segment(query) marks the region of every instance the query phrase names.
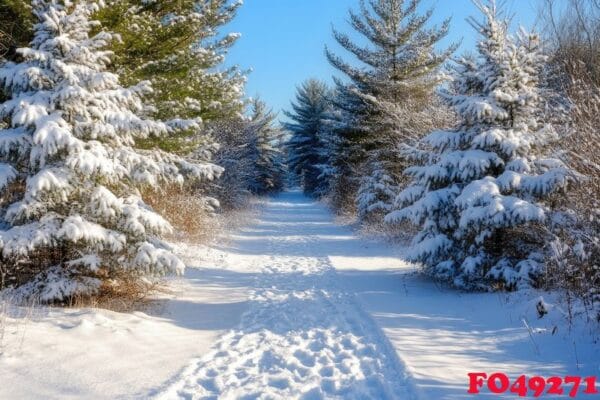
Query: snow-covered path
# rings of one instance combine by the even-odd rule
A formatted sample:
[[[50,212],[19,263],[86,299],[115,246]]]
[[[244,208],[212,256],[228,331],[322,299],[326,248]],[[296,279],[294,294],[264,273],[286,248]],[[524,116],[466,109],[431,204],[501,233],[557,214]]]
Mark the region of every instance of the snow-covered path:
[[[337,249],[330,241],[335,240],[342,242],[356,240],[343,229],[334,225],[331,216],[324,207],[305,198],[298,192],[288,192],[267,203],[257,224],[242,232],[233,244],[238,254],[245,256],[238,261],[250,263],[249,269],[257,272],[250,298],[251,304],[238,327],[221,338],[211,353],[195,361],[157,394],[158,398],[228,399],[249,398],[272,398],[411,399],[413,390],[404,369],[383,333],[356,301],[353,294],[344,289],[328,256]]]
[[[567,323],[559,307],[540,320],[534,307],[540,296],[555,304],[556,294],[532,291],[508,294],[488,293],[463,293],[447,289],[411,272],[416,268],[402,259],[402,247],[368,240],[356,235],[350,227],[337,225],[329,210],[294,191],[266,200],[257,222],[222,238],[209,248],[201,244],[174,244],[188,266],[185,276],[170,280],[172,293],[161,295],[153,307],[128,314],[98,309],[71,309],[45,308],[4,313],[0,302],[0,399],[161,399],[198,398],[221,399],[353,399],[422,399],[467,400],[475,397],[467,393],[469,372],[504,372],[515,378],[522,374],[546,376],[596,376],[600,370],[600,348],[597,341],[597,324]],[[484,390],[478,399],[512,399],[514,394],[496,395]],[[585,395],[591,400],[600,395]]]

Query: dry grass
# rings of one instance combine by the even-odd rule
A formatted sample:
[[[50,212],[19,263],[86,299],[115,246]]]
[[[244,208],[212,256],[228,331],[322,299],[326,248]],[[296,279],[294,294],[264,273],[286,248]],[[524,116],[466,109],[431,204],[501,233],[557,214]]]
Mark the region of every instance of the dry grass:
[[[152,280],[143,278],[136,276],[129,276],[122,274],[119,278],[103,283],[98,293],[92,296],[77,296],[72,298],[64,304],[68,307],[79,308],[98,308],[123,313],[127,313],[137,311],[145,311],[155,303],[154,296],[158,294],[169,294],[170,291],[165,281],[156,279]]]
[[[567,127],[568,131],[567,140],[562,141],[561,146],[565,151],[571,166],[588,177],[588,181],[581,188],[590,194],[595,202],[594,207],[600,207],[600,193],[600,134],[597,129],[600,125],[600,87],[585,70],[581,63],[572,63],[578,67],[571,67],[570,84],[566,91],[573,105],[569,123]]]
[[[9,348],[14,351],[22,346],[25,339],[26,327],[29,321],[35,318],[39,308],[37,302],[31,301],[26,304],[21,304],[17,305],[12,298],[0,293],[0,357]]]
[[[0,298],[0,356],[3,352],[3,348],[6,334],[7,331],[9,307],[9,302]]]
[[[249,195],[239,199],[236,207],[222,210],[218,213],[212,213],[207,210],[205,202],[192,191],[176,187],[171,187],[159,193],[152,193],[146,196],[148,204],[171,223],[174,229],[173,233],[167,239],[180,242],[209,244],[218,239],[222,238],[222,233],[236,230],[250,221],[254,216],[260,203],[259,199]]]
[[[221,229],[219,219],[207,209],[206,201],[192,189],[179,186],[171,186],[159,191],[155,191],[147,192],[144,196],[145,201],[158,213],[168,220],[175,230],[169,239],[180,241],[199,243],[198,242],[206,243],[218,234]]]
[[[363,221],[359,231],[361,235],[371,238],[378,239],[382,239],[388,242],[404,245],[409,245],[413,237],[419,232],[419,228],[410,222],[404,222],[391,224],[383,221],[383,217],[382,217],[375,221]]]

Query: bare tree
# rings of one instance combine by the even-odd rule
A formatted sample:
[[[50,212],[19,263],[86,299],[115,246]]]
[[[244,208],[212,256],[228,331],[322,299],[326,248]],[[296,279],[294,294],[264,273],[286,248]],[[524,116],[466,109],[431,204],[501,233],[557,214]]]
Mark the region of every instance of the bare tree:
[[[542,0],[539,10],[539,17],[543,24],[547,41],[550,45],[552,53],[551,63],[561,64],[567,74],[573,75],[585,72],[596,84],[600,84],[600,0]],[[585,70],[580,68],[580,63],[586,66]]]
[[[557,150],[571,166],[586,177],[585,181],[564,197],[565,208],[575,211],[573,220],[567,224],[558,224],[556,240],[552,245],[555,255],[549,281],[550,285],[564,287],[600,310],[600,221],[600,0],[543,0],[539,11],[540,19],[544,23],[546,40],[548,44],[550,81],[551,89],[559,92],[567,106],[567,113],[561,125],[563,138]]]

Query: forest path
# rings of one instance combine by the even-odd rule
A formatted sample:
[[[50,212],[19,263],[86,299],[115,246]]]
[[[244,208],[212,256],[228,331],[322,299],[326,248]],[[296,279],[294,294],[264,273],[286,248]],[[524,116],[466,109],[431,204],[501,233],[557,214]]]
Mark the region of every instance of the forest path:
[[[330,261],[330,257],[351,254],[358,257],[371,255],[359,253],[365,248],[347,227],[336,225],[330,212],[322,205],[307,198],[299,192],[291,190],[267,201],[258,220],[238,235],[231,249],[237,256],[236,261],[247,264],[248,270],[256,271],[250,297],[250,305],[238,326],[221,337],[211,352],[200,359],[195,360],[155,396],[161,399],[279,399],[285,398],[318,399],[326,398],[353,399],[408,399],[415,397],[409,377],[383,332],[357,302],[353,293],[344,287]]]

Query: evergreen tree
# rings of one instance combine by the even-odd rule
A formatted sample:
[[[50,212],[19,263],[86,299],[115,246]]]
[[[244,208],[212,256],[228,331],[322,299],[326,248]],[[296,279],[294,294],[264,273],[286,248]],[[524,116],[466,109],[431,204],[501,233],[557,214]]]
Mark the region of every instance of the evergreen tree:
[[[221,35],[222,28],[233,19],[242,3],[228,0],[190,0],[164,1],[110,0],[109,7],[104,7],[97,15],[104,28],[120,35],[121,40],[112,44],[115,55],[112,68],[121,76],[125,85],[145,80],[151,81],[154,91],[148,99],[156,108],[155,117],[164,120],[174,119],[211,121],[230,118],[243,112],[244,104],[242,98],[246,76],[237,66],[226,68],[222,66],[228,51],[240,36],[236,33]],[[209,139],[183,130],[179,136],[140,144],[145,147],[152,147],[158,144],[164,150],[183,152]],[[189,135],[201,140],[189,141]]]
[[[457,65],[453,91],[442,91],[443,98],[454,108],[461,121],[454,130],[433,132],[423,140],[429,149],[415,150],[412,156],[425,164],[409,168],[407,172],[414,182],[397,197],[398,205],[403,208],[388,215],[386,219],[391,222],[408,220],[421,227],[420,233],[414,238],[412,259],[424,263],[429,273],[436,277],[452,281],[456,286],[464,288],[488,288],[496,284],[509,288],[530,284],[541,271],[541,259],[537,250],[543,243],[536,242],[532,225],[545,222],[551,213],[547,201],[550,194],[566,188],[573,175],[559,160],[543,157],[543,147],[555,138],[554,131],[541,120],[539,77],[544,58],[540,53],[538,36],[521,33],[516,39],[507,34],[508,22],[499,18],[495,5],[492,1],[487,5],[476,3],[485,16],[485,23],[471,22],[480,35],[477,59],[464,59]]]
[[[354,210],[361,175],[360,166],[366,157],[360,142],[361,138],[365,136],[365,132],[363,128],[363,123],[366,113],[365,103],[361,99],[355,88],[348,84],[344,84],[338,78],[334,78],[335,88],[331,97],[331,116],[329,129],[330,162],[329,196],[333,206],[339,212],[345,212]]]
[[[417,12],[421,0],[361,0],[360,13],[350,12],[351,27],[368,42],[368,46],[358,45],[347,35],[334,30],[334,37],[343,48],[355,56],[366,68],[353,66],[327,49],[326,54],[331,64],[349,78],[349,83],[337,80],[338,94],[336,105],[341,111],[339,115],[342,119],[338,125],[339,134],[348,149],[346,153],[349,159],[337,162],[350,164],[355,181],[360,181],[361,203],[370,198],[377,202],[383,201],[378,195],[366,195],[369,186],[379,178],[391,178],[396,185],[404,165],[395,150],[399,144],[418,137],[422,132],[394,116],[400,107],[413,113],[419,113],[426,107],[435,87],[439,82],[436,72],[440,66],[454,50],[455,46],[441,52],[435,51],[435,45],[447,34],[449,20],[444,21],[441,27],[425,28],[432,14],[431,10],[422,15]],[[383,169],[387,172],[361,180],[364,175]],[[367,204],[365,210],[372,208]]]
[[[169,224],[146,205],[140,197],[137,187],[154,186],[166,182],[183,182],[184,176],[211,179],[219,175],[221,169],[211,164],[191,164],[176,156],[158,151],[143,151],[132,148],[136,139],[167,135],[175,130],[171,125],[143,117],[145,106],[141,98],[152,91],[147,81],[128,88],[120,86],[118,76],[106,71],[112,53],[104,50],[115,35],[105,32],[89,36],[95,23],[90,20],[92,13],[98,11],[98,4],[81,1],[74,4],[65,0],[33,0],[33,11],[38,21],[31,47],[18,49],[19,62],[9,62],[0,67],[0,85],[9,99],[0,104],[0,178],[1,219],[4,229],[0,233],[0,269],[3,285],[19,286],[18,293],[24,296],[38,296],[43,301],[63,300],[74,295],[94,293],[104,281],[120,282],[118,278],[181,272],[184,266],[159,237],[170,230]]]
[[[257,194],[265,194],[283,189],[285,170],[283,160],[283,155],[281,148],[283,132],[275,124],[276,115],[272,111],[267,109],[266,104],[260,100],[254,100],[252,104],[252,116],[248,124],[249,136],[251,138],[250,147],[250,153],[246,156],[254,162],[253,175],[249,187],[250,191]]]
[[[329,140],[329,129],[328,122],[330,107],[329,90],[325,84],[317,80],[311,79],[304,83],[298,88],[295,102],[292,102],[292,112],[284,111],[285,115],[292,121],[283,125],[292,135],[288,143],[289,158],[288,163],[290,171],[298,175],[305,192],[312,196],[323,196],[327,191],[328,179],[323,173],[330,162],[326,140]]]

